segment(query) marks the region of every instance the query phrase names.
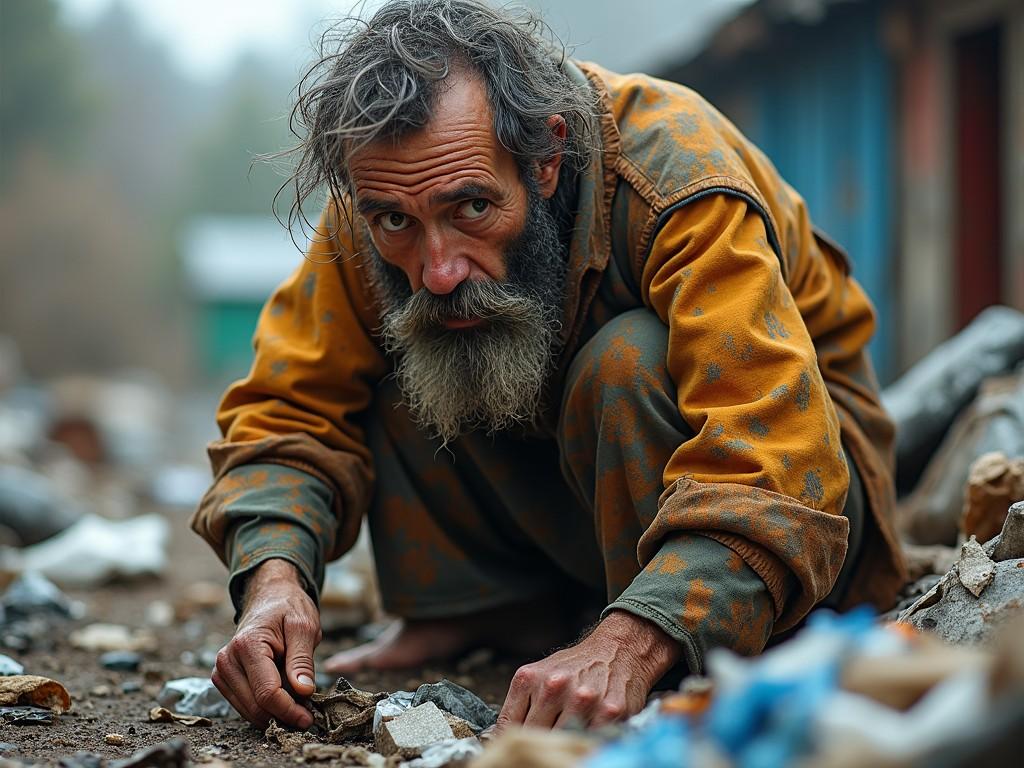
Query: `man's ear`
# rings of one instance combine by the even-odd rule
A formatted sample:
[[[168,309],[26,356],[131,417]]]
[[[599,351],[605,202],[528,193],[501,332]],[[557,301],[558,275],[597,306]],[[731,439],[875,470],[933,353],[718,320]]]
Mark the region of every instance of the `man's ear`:
[[[562,152],[557,152],[550,158],[537,166],[536,178],[542,197],[549,200],[554,194],[557,187],[562,156]],[[546,120],[548,126],[560,143],[565,141],[567,133],[567,125],[565,120],[561,115],[555,114]]]

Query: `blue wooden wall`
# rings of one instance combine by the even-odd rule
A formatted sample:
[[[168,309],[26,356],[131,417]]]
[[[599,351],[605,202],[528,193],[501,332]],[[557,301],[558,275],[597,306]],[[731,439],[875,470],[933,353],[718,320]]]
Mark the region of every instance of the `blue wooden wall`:
[[[896,170],[891,150],[893,123],[893,65],[883,49],[879,2],[863,2],[833,6],[824,20],[811,26],[788,25],[777,44],[769,46],[769,52],[745,56],[730,65],[726,75],[713,76],[710,67],[697,70],[706,75],[693,84],[714,103],[720,99],[727,113],[729,104],[743,104],[739,114],[729,115],[749,137],[765,151],[786,179],[806,198],[813,221],[848,250],[853,261],[855,276],[868,292],[878,310],[879,326],[870,351],[881,378],[886,382],[893,371],[894,334],[892,304],[894,300],[893,230]]]

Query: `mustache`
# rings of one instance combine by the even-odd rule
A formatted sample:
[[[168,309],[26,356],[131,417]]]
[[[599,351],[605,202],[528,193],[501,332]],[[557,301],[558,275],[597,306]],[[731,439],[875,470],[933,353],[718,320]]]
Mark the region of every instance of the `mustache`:
[[[515,289],[514,285],[488,280],[466,280],[449,293],[442,295],[434,294],[424,288],[411,295],[406,301],[388,313],[385,322],[390,337],[407,338],[419,335],[427,335],[444,330],[444,322],[452,319],[465,320],[478,318],[504,325],[536,324],[539,314],[548,315],[540,301]]]

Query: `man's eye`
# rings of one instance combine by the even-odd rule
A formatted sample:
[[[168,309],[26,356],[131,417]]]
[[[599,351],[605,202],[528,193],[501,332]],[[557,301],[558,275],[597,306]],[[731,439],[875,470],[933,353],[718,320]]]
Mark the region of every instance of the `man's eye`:
[[[464,218],[471,219],[477,219],[484,215],[488,210],[490,206],[489,200],[478,198],[463,203],[460,207],[460,213]]]
[[[388,212],[379,217],[378,222],[385,231],[392,232],[397,232],[406,228],[409,223],[408,217],[404,214],[393,212]]]

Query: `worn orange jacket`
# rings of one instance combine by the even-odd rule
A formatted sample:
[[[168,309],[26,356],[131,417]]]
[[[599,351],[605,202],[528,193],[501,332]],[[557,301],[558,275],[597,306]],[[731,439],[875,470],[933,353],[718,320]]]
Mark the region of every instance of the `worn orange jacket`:
[[[617,75],[592,64],[566,64],[573,76],[588,79],[601,98],[600,146],[580,180],[562,331],[564,344],[556,387],[578,348],[612,317],[640,305],[650,307],[669,327],[668,370],[678,388],[678,409],[697,435],[680,446],[664,469],[664,490],[655,521],[640,541],[637,555],[644,566],[665,538],[680,531],[698,532],[727,544],[763,579],[775,603],[775,632],[791,627],[830,592],[845,558],[848,521],[841,515],[849,480],[842,445],[858,464],[871,514],[865,524],[864,549],[845,602],[890,606],[905,574],[890,520],[893,504],[891,423],[883,409],[865,348],[874,330],[874,314],[842,251],[812,227],[804,202],[736,128],[695,93],[683,87],[641,75]],[[226,393],[217,418],[225,438],[209,448],[216,479],[191,524],[223,556],[228,521],[222,511],[235,492],[229,472],[240,465],[275,462],[311,473],[333,490],[333,558],[352,546],[371,495],[374,466],[358,421],[390,367],[374,332],[380,317],[359,255],[362,232],[334,226],[339,218],[331,208],[305,262],[268,303],[259,321],[253,371]]]

